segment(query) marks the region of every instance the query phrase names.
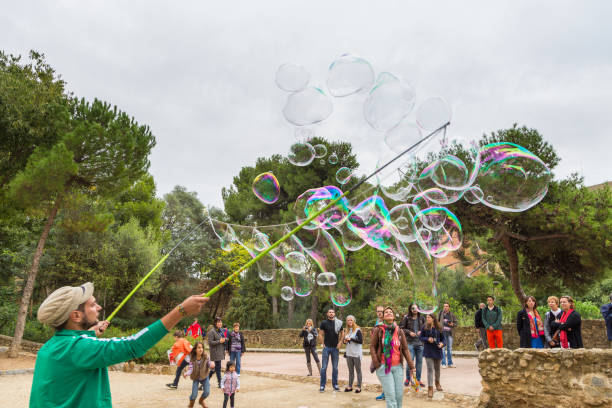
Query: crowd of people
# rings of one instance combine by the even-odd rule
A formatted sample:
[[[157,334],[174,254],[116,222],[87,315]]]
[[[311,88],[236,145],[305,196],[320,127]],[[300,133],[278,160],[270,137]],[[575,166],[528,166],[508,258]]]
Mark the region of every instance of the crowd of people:
[[[177,366],[174,381],[166,386],[171,389],[177,389],[181,375],[186,378],[188,375],[192,382],[192,389],[189,399],[189,407],[194,407],[199,391],[203,391],[197,403],[203,407],[207,406],[205,400],[210,394],[210,384],[212,377],[216,375],[218,388],[224,393],[223,408],[227,407],[228,401],[232,408],[234,407],[235,394],[240,390],[241,355],[246,352],[245,340],[240,330],[240,324],[236,321],[231,332],[223,326],[223,320],[217,316],[205,333],[197,319],[188,327],[174,332],[175,342],[168,354],[171,363]],[[227,356],[229,356],[223,377],[221,372],[223,359]],[[203,339],[192,346],[190,341],[184,337],[191,337],[196,340]],[[203,341],[205,336],[208,344],[209,354],[206,353]],[[187,370],[183,371],[187,366]]]
[[[108,326],[109,321],[97,321],[101,310],[93,294],[93,284],[88,283],[78,287],[63,287],[53,292],[40,306],[37,315],[39,321],[55,328],[57,333],[38,351],[30,401],[30,407],[48,406],[50,402],[78,407],[89,406],[90,401],[97,401],[98,406],[112,407],[107,366],[140,357],[163,337],[184,317],[197,315],[208,299],[199,294],[186,299],[165,316],[132,336],[110,339],[98,338]],[[401,407],[405,386],[425,387],[421,379],[424,358],[426,364],[428,396],[432,398],[434,388],[441,392],[441,367],[453,368],[452,349],[454,331],[459,322],[448,303],[444,303],[439,313],[422,314],[416,305],[411,304],[398,325],[395,320],[399,316],[391,306],[376,308],[376,322],[370,333],[371,372],[376,374],[384,392],[375,399],[385,400],[388,408]],[[216,318],[205,334],[197,319],[187,329],[174,331],[175,342],[168,354],[171,362],[177,366],[174,380],[167,388],[177,389],[181,374],[193,381],[188,401],[193,408],[200,393],[199,405],[205,408],[212,376],[216,375],[218,388],[222,390],[224,397],[223,408],[234,407],[236,393],[240,390],[241,357],[246,350],[244,337],[237,322],[232,325],[233,331],[224,328],[221,318]],[[333,390],[338,391],[338,368],[340,352],[342,346],[350,378],[344,392],[361,392],[364,333],[354,316],[347,316],[344,322],[337,318],[334,310],[330,308],[317,330],[311,319],[307,320],[299,335],[303,342],[309,376],[313,375],[311,360],[315,360],[320,376],[319,392],[325,392],[328,365],[331,357]],[[582,320],[570,296],[550,296],[547,300],[549,309],[542,318],[538,310],[536,297],[527,296],[516,318],[516,327],[522,348],[556,348],[574,349],[583,347],[581,328]],[[503,347],[502,323],[503,311],[489,295],[486,305],[481,303],[475,315],[475,326],[480,337],[474,346],[478,349]],[[607,329],[608,344],[612,349],[612,293],[609,303],[600,307]],[[317,343],[324,345],[320,362],[317,352]],[[229,358],[222,376],[221,365],[227,354]],[[186,336],[195,339],[193,346]],[[208,354],[203,339],[208,343]]]

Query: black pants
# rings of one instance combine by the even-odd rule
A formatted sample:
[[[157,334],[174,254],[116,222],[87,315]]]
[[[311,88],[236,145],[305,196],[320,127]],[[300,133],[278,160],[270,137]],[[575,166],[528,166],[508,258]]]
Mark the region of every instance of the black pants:
[[[209,380],[212,376],[214,372],[215,373],[218,381],[219,386],[221,382],[221,361],[214,361],[215,365],[215,369],[213,373],[212,369],[209,374]]]
[[[235,393],[230,394],[232,395],[224,394],[224,397],[223,408],[227,408],[227,404],[229,398],[230,401],[230,407],[233,408],[234,408],[234,397]]]
[[[311,363],[311,359],[310,355],[312,354],[313,357],[316,363],[319,363],[319,359],[317,355],[316,348],[317,347],[304,347],[304,349],[306,356],[307,363],[309,364]]]
[[[175,378],[173,384],[174,386],[178,386],[179,381],[182,370],[189,364],[186,360],[187,359],[183,359],[181,363],[177,366]]]

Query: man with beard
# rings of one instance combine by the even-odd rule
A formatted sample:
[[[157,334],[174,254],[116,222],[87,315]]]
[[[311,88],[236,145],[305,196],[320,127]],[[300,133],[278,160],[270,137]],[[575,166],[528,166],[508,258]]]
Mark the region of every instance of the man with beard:
[[[191,296],[162,318],[134,335],[120,338],[100,338],[96,337],[108,327],[108,322],[99,322],[98,317],[101,309],[93,295],[94,286],[91,282],[78,287],[63,287],[53,292],[40,306],[37,316],[39,321],[56,328],[56,334],[38,351],[30,398],[30,408],[47,407],[112,407],[112,403],[107,366],[141,357],[162,338],[185,316],[198,314],[208,299],[201,296]]]

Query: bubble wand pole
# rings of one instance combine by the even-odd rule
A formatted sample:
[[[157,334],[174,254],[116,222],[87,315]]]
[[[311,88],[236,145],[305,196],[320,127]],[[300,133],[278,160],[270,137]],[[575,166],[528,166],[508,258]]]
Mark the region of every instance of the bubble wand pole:
[[[292,236],[324,212],[326,211],[357,188],[401,157],[411,151],[422,143],[427,140],[440,131],[445,129],[451,123],[449,121],[426,136],[399,154],[369,175],[354,186],[319,210],[267,248],[256,256],[209,291],[202,296],[206,297],[210,297],[227,284],[241,272],[245,270],[254,264],[259,260]]]

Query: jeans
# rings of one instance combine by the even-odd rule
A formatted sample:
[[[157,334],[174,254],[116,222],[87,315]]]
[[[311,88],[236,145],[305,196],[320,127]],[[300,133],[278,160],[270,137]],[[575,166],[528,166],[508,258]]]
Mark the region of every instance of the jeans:
[[[416,370],[416,377],[419,382],[421,380],[422,366],[423,352],[424,346],[421,344],[408,343],[408,349],[414,362]],[[410,368],[411,367],[407,366],[406,373],[406,379],[410,379]]]
[[[203,380],[194,380],[192,386],[192,392],[189,398],[189,399],[193,401],[197,398],[199,386],[202,385],[203,389],[203,392],[201,398],[204,399],[208,397],[210,393],[210,382],[208,377]]]
[[[214,361],[215,365],[215,369],[213,373],[212,369],[209,374],[209,380],[212,376],[214,372],[215,373],[218,381],[219,386],[221,382],[221,361]]]
[[[440,383],[440,364],[441,360],[437,359],[430,358],[426,358],[427,369],[428,387],[434,387],[434,373],[435,375],[435,379],[436,383]]]
[[[324,347],[322,353],[322,364],[320,380],[320,387],[324,388],[326,383],[326,372],[330,355],[332,362],[332,385],[334,388],[338,387],[338,370],[339,354],[339,350],[335,347]]]
[[[400,364],[393,366],[388,374],[385,374],[385,364],[383,364],[376,370],[376,374],[382,386],[383,392],[385,394],[386,408],[402,408],[403,390],[404,370],[402,365]]]
[[[450,331],[444,331],[443,334],[444,336],[445,346],[442,351],[443,356],[442,361],[442,365],[448,365],[449,366],[453,364],[452,359],[452,350],[453,338]]]
[[[306,356],[307,364],[310,364],[311,362],[311,353],[316,363],[319,363],[319,359],[316,351],[316,347],[305,347],[304,349]]]
[[[175,386],[178,386],[179,381],[181,373],[184,368],[190,364],[186,361],[186,358],[184,358],[181,363],[177,366],[175,378],[173,382],[174,387]]]
[[[361,358],[357,357],[346,356],[347,364],[348,365],[349,377],[348,388],[352,388],[354,380],[354,375],[356,371],[357,377],[357,388],[361,389],[362,381]]]
[[[230,352],[230,361],[234,361],[236,365],[236,371],[238,375],[240,374],[241,362],[241,356],[242,352],[240,351],[234,351]]]

